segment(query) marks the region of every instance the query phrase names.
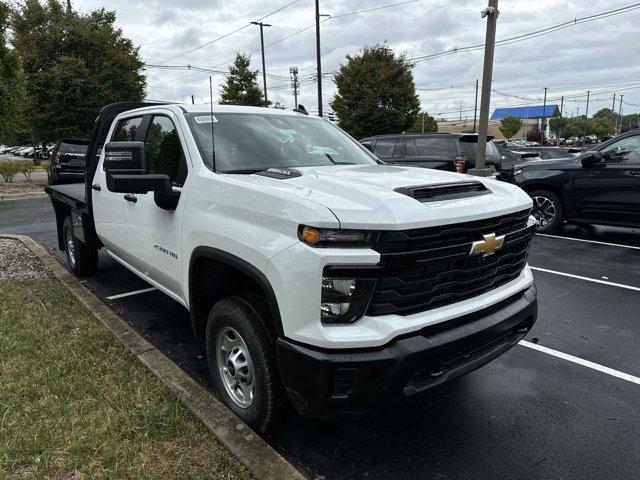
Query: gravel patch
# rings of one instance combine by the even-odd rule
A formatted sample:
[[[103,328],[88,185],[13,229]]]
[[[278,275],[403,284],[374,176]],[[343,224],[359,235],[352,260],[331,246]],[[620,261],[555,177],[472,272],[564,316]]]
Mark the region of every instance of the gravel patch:
[[[53,278],[52,274],[42,263],[21,241],[12,239],[0,238],[0,280],[12,279],[15,280],[27,280],[49,278]]]

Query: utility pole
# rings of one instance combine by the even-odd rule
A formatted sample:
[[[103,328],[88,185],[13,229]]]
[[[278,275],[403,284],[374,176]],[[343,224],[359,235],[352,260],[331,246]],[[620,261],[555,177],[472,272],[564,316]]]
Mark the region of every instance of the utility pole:
[[[321,118],[323,116],[322,97],[322,79],[321,58],[320,35],[320,21],[319,0],[315,0],[316,31],[316,50],[317,72],[317,84],[318,106],[318,114]]]
[[[475,97],[474,116],[473,131],[476,132],[477,114],[478,93],[479,84],[478,79],[476,79],[475,86]]]
[[[562,96],[561,99],[560,113],[560,117],[559,126],[557,134],[557,144],[559,147],[560,143],[562,125],[563,111],[564,96]]]
[[[263,83],[264,93],[264,106],[268,108],[267,87],[266,72],[265,57],[265,53],[263,31],[263,27],[269,27],[273,25],[260,22],[254,22],[256,21],[250,23],[260,27],[260,38],[261,42],[262,62]]]
[[[588,114],[589,103],[590,95],[590,91],[587,91],[587,97],[585,115],[584,135],[586,138],[587,134]]]
[[[298,67],[290,67],[289,72],[290,70],[291,80],[291,85],[293,89],[294,97],[294,108],[298,108],[298,89],[299,85],[298,76]]]
[[[619,101],[619,107],[618,118],[619,128],[615,128],[618,133],[621,133],[622,127],[622,108],[623,96],[621,93]]]
[[[71,4],[71,0],[67,0],[67,12],[71,12],[72,8]]]
[[[196,104],[195,103],[195,98],[193,94],[191,95],[192,105]]]
[[[426,112],[423,112],[422,115],[422,133],[424,133],[425,129],[425,122]]]
[[[544,87],[544,93],[543,108],[541,126],[541,142],[540,142],[542,146],[544,145],[545,135],[546,131],[545,133],[546,107],[546,103],[547,93],[548,87]]]
[[[499,14],[498,7],[498,0],[489,0],[488,7],[481,12],[481,18],[487,18],[483,75],[479,124],[476,161],[476,166],[468,171],[469,174],[480,176],[489,176],[492,174],[491,169],[485,168],[485,161],[491,91],[493,63],[494,55],[497,18]]]
[[[462,121],[462,113],[463,103],[464,102],[460,101],[459,117],[459,121]]]
[[[614,120],[615,110],[616,97],[616,93],[614,93],[613,96],[612,111],[612,121]]]

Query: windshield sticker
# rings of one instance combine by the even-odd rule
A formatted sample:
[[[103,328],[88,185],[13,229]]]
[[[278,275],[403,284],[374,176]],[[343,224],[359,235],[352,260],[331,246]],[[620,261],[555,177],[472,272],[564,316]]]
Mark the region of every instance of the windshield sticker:
[[[205,115],[207,116],[198,116],[194,117],[196,123],[200,124],[213,123],[217,123],[218,121],[215,116],[209,115]]]

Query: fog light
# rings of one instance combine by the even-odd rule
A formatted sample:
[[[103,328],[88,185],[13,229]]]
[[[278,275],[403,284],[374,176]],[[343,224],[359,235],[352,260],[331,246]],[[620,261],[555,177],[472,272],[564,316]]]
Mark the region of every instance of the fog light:
[[[363,316],[365,312],[375,285],[375,279],[334,278],[330,277],[323,277],[322,285],[321,306],[321,319],[323,323],[333,324],[344,323],[353,323]]]

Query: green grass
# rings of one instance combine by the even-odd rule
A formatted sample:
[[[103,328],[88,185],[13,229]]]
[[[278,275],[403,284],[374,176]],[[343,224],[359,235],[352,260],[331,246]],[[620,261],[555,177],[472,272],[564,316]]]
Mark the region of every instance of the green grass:
[[[0,478],[19,479],[45,478],[58,479],[94,478],[117,479],[234,479],[251,477],[228,452],[218,445],[209,433],[172,395],[167,388],[154,377],[108,333],[106,329],[55,279],[24,282],[3,279],[0,283]]]

